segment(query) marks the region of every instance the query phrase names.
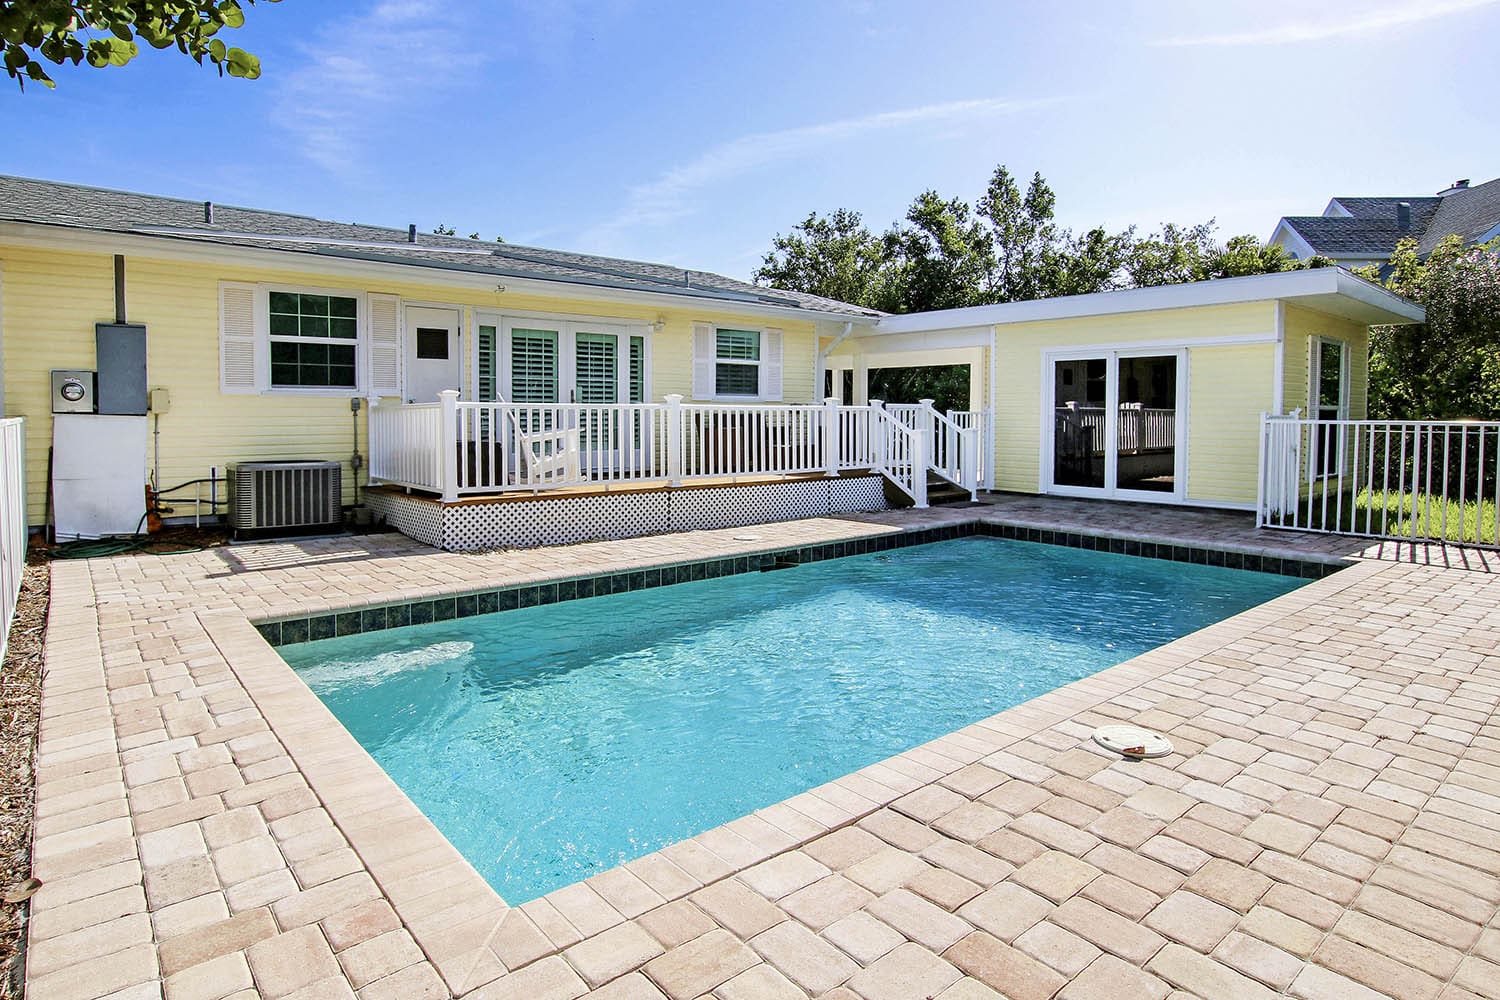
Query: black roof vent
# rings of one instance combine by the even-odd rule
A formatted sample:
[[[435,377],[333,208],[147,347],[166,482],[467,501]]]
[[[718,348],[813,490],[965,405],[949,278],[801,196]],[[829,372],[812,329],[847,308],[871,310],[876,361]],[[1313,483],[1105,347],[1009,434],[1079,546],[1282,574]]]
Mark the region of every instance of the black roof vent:
[[[412,244],[417,243],[417,226],[414,224],[410,224],[408,228],[408,242]]]
[[[206,201],[203,203],[204,213],[204,222],[211,225],[214,221],[214,206],[212,201]]]
[[[1396,210],[1398,230],[1402,232],[1410,232],[1412,223],[1411,210],[1411,204],[1405,201],[1397,202]]]

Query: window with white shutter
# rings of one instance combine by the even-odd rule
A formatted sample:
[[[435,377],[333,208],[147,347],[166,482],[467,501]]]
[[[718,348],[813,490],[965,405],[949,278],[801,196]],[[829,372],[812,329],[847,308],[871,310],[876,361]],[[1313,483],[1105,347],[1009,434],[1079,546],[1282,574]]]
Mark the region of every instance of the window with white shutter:
[[[228,394],[275,393],[348,396],[363,393],[378,395],[400,395],[400,355],[399,297],[393,295],[367,294],[356,291],[231,282],[219,283],[219,332],[221,391]]]
[[[403,396],[401,379],[400,298],[395,295],[371,293],[367,296],[368,318],[368,350],[369,396]]]
[[[220,284],[220,337],[221,391],[228,394],[258,393],[262,384],[260,359],[263,355],[258,330],[257,288],[254,284],[231,283]]]
[[[779,329],[765,329],[763,334],[760,389],[760,399],[779,402],[783,396],[783,332]]]

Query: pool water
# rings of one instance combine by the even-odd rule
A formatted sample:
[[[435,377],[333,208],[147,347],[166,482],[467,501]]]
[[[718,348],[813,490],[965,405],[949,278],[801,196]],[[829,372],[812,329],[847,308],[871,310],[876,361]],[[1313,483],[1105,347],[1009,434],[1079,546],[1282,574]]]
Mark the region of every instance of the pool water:
[[[1293,589],[1303,581],[1288,577],[990,538],[968,538],[806,565],[280,647],[279,651],[396,782],[507,901],[516,904],[676,842],[984,718]]]

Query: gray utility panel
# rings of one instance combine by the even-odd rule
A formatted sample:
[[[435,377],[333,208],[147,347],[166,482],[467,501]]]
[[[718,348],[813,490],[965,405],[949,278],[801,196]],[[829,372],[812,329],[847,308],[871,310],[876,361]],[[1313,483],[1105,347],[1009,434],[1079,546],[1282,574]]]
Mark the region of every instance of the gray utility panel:
[[[97,414],[145,415],[148,409],[146,335],[146,326],[138,324],[98,323],[96,327],[96,359],[97,379],[96,388]]]

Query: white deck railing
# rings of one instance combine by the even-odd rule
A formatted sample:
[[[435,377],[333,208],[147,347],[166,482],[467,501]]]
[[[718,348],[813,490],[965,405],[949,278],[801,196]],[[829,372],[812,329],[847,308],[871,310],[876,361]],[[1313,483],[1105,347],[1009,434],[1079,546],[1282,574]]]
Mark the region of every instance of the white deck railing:
[[[369,418],[370,460],[369,477],[389,483],[419,489],[436,489],[442,481],[443,471],[440,450],[435,446],[440,437],[442,413],[440,403],[434,402],[393,407],[371,406]]]
[[[370,425],[371,480],[437,493],[450,502],[462,495],[663,482],[670,483],[775,475],[824,474],[832,477],[851,470],[876,470],[925,506],[929,469],[973,492],[983,483],[983,420],[972,414],[942,415],[925,405],[910,413],[881,405],[845,406],[834,400],[812,405],[691,404],[669,395],[663,403],[611,404],[525,404],[459,401],[451,390],[434,403],[371,408]]]
[[[1296,412],[1288,416],[1263,415],[1258,498],[1258,524],[1262,526],[1412,541],[1440,540],[1463,544],[1494,546],[1500,543],[1500,507],[1496,481],[1500,481],[1500,423],[1305,419]]]
[[[25,459],[26,455],[25,422],[23,418],[0,419],[0,660],[4,656],[10,625],[16,606],[26,558],[27,526],[25,475]]]

